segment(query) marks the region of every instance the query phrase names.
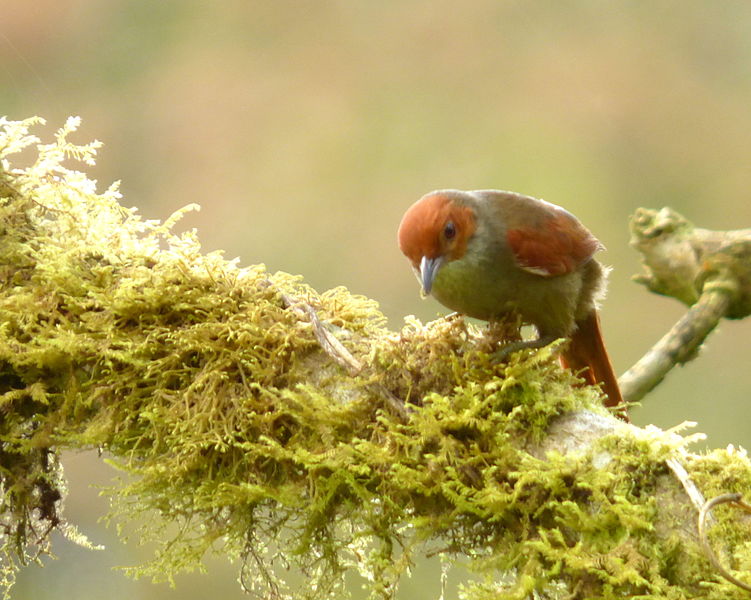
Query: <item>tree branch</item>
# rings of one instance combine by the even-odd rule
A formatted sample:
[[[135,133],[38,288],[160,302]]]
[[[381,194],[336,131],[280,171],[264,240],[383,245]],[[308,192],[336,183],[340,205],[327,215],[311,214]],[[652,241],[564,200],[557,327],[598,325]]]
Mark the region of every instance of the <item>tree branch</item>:
[[[628,402],[640,401],[646,394],[657,386],[674,366],[687,362],[695,357],[699,347],[725,314],[730,303],[730,299],[727,293],[710,290],[702,293],[698,301],[671,329],[662,339],[658,342],[633,366],[618,379],[624,399]]]
[[[747,316],[751,310],[751,229],[732,231],[712,231],[695,227],[672,209],[664,208],[659,211],[639,209],[631,221],[632,245],[641,253],[646,273],[635,277],[636,281],[645,285],[654,293],[674,297],[691,308],[661,340],[618,380],[625,400],[631,402],[640,400],[659,383],[673,367],[695,358],[700,346],[722,318],[738,319]]]

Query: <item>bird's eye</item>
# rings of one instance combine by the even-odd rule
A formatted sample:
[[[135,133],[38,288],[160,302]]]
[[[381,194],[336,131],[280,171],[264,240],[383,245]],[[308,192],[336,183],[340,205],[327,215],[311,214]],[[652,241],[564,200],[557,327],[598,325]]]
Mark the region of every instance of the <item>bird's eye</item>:
[[[455,237],[456,233],[456,226],[452,221],[448,221],[445,226],[443,232],[445,239],[450,240]]]

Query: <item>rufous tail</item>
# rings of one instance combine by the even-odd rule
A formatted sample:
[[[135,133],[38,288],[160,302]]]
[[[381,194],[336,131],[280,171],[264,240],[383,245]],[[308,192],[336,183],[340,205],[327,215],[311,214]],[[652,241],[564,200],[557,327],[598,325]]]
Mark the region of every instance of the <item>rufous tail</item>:
[[[587,317],[577,323],[578,328],[570,337],[570,341],[568,347],[561,356],[561,362],[563,366],[577,372],[590,385],[601,384],[603,390],[607,397],[605,405],[609,407],[621,407],[617,414],[625,420],[629,421],[616,377],[603,340],[597,311],[593,310]]]

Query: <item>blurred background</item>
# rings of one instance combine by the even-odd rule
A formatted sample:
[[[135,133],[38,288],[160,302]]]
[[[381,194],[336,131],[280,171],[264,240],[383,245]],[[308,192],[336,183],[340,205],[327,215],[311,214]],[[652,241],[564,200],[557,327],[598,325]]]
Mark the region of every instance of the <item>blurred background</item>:
[[[206,250],[222,249],[245,265],[262,262],[271,269],[299,273],[318,290],[340,285],[378,300],[394,329],[408,313],[428,320],[444,312],[434,300],[420,301],[416,281],[396,245],[395,232],[404,209],[424,193],[439,187],[508,189],[554,201],[573,211],[609,248],[600,258],[614,267],[602,321],[616,371],[623,372],[685,312],[675,301],[651,295],[629,280],[640,268],[638,255],[628,247],[628,220],[635,208],[671,206],[702,227],[725,229],[751,227],[751,4],[746,1],[658,0],[643,2],[473,0],[462,4],[447,0],[229,0],[205,3],[196,0],[3,0],[0,24],[0,112],[15,120],[40,114],[53,132],[71,115],[81,115],[84,124],[74,141],[104,140],[97,167],[87,169],[103,188],[121,179],[125,205],[136,206],[145,217],[163,219],[189,202],[204,207],[184,220],[182,227],[197,227]],[[134,543],[124,545],[98,521],[108,508],[95,486],[107,484],[115,474],[94,454],[66,454],[66,470],[71,482],[67,516],[107,552],[90,552],[58,539],[56,560],[22,571],[13,598],[141,599],[242,598],[234,567],[220,558],[208,560],[208,574],[179,577],[176,588],[129,580],[112,566],[136,564],[150,552]],[[635,423],[669,427],[691,419],[709,436],[705,448],[751,443],[750,322],[726,322],[709,340],[699,359],[676,371],[632,413]],[[403,585],[399,598],[436,598],[439,594],[438,565],[427,564]]]

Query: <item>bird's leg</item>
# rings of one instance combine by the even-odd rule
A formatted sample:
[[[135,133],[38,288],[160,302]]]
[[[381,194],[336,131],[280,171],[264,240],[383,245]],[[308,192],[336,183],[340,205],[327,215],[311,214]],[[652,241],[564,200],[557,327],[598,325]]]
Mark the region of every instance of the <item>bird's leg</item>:
[[[527,349],[538,349],[548,345],[557,339],[559,339],[555,336],[547,335],[545,336],[541,336],[534,340],[522,340],[513,342],[506,344],[498,350],[492,354],[494,360],[498,362],[503,362],[513,353]]]
[[[521,333],[521,329],[523,322],[520,316],[515,312],[510,312],[498,318],[489,321],[487,326],[483,333],[484,343],[481,349],[491,354],[496,362],[501,362],[511,353],[529,347],[528,342],[523,341]]]
[[[444,316],[445,321],[452,321],[463,318],[463,317],[462,313],[455,311]]]

